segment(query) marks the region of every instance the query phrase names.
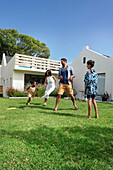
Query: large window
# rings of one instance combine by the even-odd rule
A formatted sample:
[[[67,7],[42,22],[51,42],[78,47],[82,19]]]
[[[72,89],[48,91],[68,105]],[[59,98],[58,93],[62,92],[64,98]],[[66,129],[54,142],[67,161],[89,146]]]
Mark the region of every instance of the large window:
[[[97,87],[99,96],[100,95],[104,94],[105,90],[105,73],[101,73],[101,75],[99,72],[98,77],[98,84]]]
[[[44,84],[44,79],[45,79],[44,75],[37,75],[29,74],[25,74],[24,83],[25,86],[28,82],[32,81],[36,81],[38,85],[40,82],[40,84]]]

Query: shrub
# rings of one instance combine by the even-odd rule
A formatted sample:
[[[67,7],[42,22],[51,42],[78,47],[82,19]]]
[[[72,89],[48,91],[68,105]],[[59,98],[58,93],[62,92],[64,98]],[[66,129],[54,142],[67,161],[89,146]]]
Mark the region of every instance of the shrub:
[[[45,90],[46,89],[44,85],[42,84],[38,84],[38,86],[36,86],[40,89],[37,91],[36,90],[36,95],[34,95],[40,97],[44,96]]]
[[[12,97],[26,97],[27,96],[27,92],[26,94],[23,92],[18,90],[11,87],[7,89],[6,92],[7,96]]]
[[[16,90],[14,88],[10,87],[10,88],[6,90],[6,92],[7,96],[12,97],[14,97],[16,93]]]

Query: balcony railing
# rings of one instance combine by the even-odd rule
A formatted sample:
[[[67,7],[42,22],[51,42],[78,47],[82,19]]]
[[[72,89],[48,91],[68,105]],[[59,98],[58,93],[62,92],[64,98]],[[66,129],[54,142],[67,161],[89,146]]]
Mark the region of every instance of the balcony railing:
[[[48,70],[48,69],[52,71],[58,71],[61,66],[61,62],[60,61],[48,59],[42,58],[31,56],[23,55],[19,54],[15,54],[15,65],[19,66],[20,67],[27,68],[31,69],[31,68],[35,69]]]

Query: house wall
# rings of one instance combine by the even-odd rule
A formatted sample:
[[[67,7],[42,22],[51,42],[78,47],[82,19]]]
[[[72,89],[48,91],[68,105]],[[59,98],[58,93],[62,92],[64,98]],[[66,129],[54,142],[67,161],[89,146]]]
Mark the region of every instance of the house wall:
[[[84,89],[84,76],[87,70],[87,69],[86,65],[87,67],[87,61],[91,59],[95,61],[95,64],[94,69],[95,69],[97,73],[105,73],[105,91],[106,91],[111,95],[110,98],[112,101],[113,99],[113,68],[112,70],[113,66],[113,57],[106,57],[89,49],[88,46],[84,47],[82,52],[80,54],[73,62],[71,65],[73,68],[75,72],[76,77],[74,79],[74,89],[78,92],[77,97],[80,98],[82,97],[80,96],[83,96],[80,91],[83,91]],[[86,62],[84,65],[83,62],[83,58],[86,57]]]
[[[7,97],[6,92],[7,88],[12,86],[13,74],[13,69],[15,61],[14,58],[11,59],[7,65],[6,62],[5,54],[3,54],[2,64],[1,71],[1,85],[3,85],[3,97]]]

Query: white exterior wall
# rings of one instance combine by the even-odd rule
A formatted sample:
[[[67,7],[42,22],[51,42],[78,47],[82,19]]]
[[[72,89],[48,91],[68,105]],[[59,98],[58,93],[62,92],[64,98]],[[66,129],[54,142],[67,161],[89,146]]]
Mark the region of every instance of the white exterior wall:
[[[24,73],[19,71],[14,71],[13,74],[13,80],[12,87],[15,89],[19,89],[17,90],[23,91],[24,89]]]
[[[95,69],[97,73],[105,73],[105,91],[106,91],[111,95],[110,99],[113,100],[113,57],[106,57],[89,49],[87,45],[86,47],[84,47],[82,52],[80,54],[73,62],[71,65],[73,68],[75,72],[76,77],[74,79],[74,88],[78,93],[77,97],[80,98],[81,94],[80,93],[81,89],[83,92],[84,88],[84,76],[87,70],[87,62],[89,60],[94,60],[95,62],[95,64],[94,69]],[[83,58],[86,57],[86,62],[84,65],[83,62]]]
[[[5,54],[3,54],[3,57],[1,71],[1,83],[3,86],[3,97],[7,97],[6,92],[7,88],[12,86],[13,74],[13,69],[15,61],[13,57],[9,62],[7,66],[6,63],[6,61]]]

